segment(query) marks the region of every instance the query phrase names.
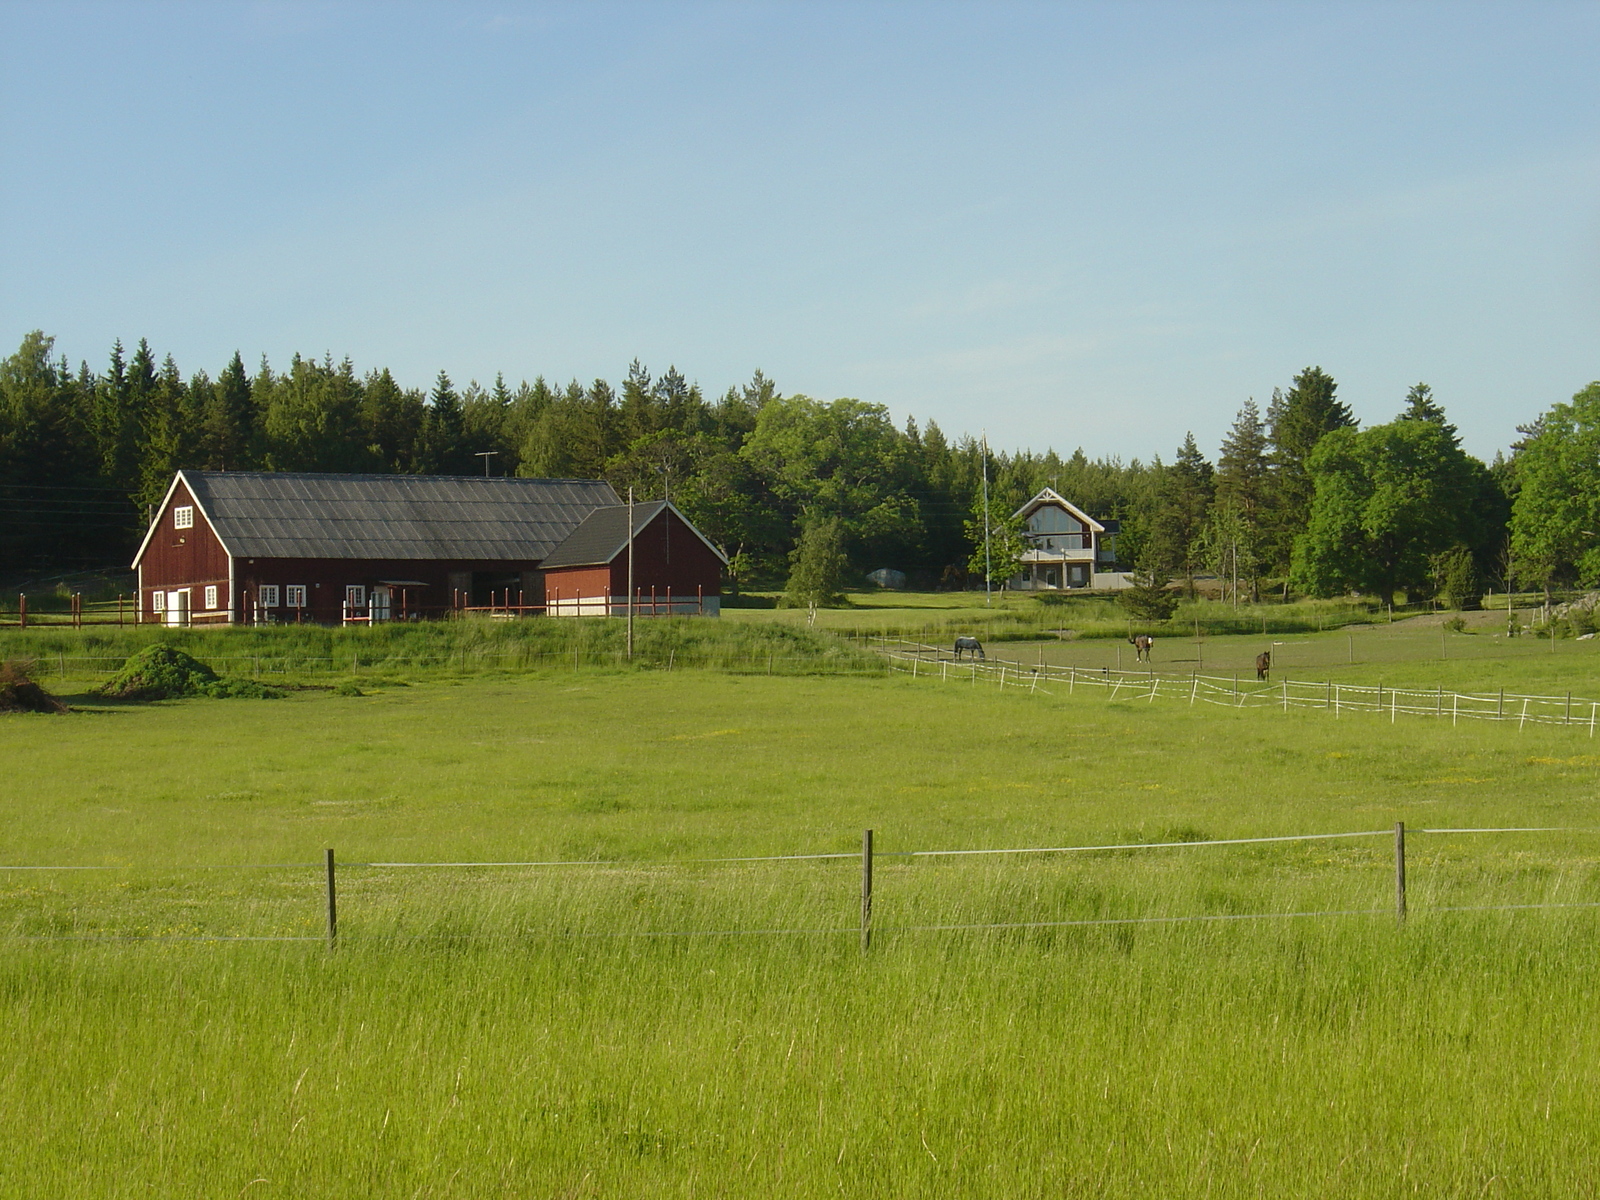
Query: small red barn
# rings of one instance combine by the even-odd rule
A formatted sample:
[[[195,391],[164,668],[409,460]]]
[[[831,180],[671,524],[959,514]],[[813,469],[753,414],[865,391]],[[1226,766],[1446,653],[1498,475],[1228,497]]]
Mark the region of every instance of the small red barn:
[[[633,529],[630,549],[627,504],[596,508],[542,563],[548,612],[556,616],[625,615],[629,594],[630,553],[634,610],[640,615],[720,614],[720,578],[729,561],[668,501],[633,504]]]
[[[182,471],[176,475],[133,562],[139,574],[140,620],[177,625],[392,620],[492,604],[538,611],[545,602],[546,563],[573,538],[579,539],[564,559],[564,570],[601,564],[597,549],[613,513],[625,547],[627,507],[605,481],[462,477]],[[694,612],[718,613],[722,557],[671,505],[635,505],[646,527],[636,528],[635,583],[642,595],[678,596],[681,602],[659,604],[657,611],[691,611],[681,598],[695,598]],[[575,613],[602,615],[610,606],[600,603],[574,608]],[[626,596],[626,576],[610,597]],[[598,602],[604,584],[587,593]]]

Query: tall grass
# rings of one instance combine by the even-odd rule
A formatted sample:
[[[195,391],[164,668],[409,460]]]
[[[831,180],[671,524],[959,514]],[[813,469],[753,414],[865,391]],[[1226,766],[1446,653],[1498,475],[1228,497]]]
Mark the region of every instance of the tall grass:
[[[1451,907],[1600,901],[1600,834],[1418,835],[1412,840],[1411,921],[1396,928],[1385,839],[938,860],[892,858],[900,850],[1142,842],[1384,828],[1532,824],[1593,828],[1593,756],[1566,731],[1324,721],[1315,714],[1134,706],[879,678],[544,669],[464,679],[443,672],[362,698],[303,692],[278,702],[185,702],[0,719],[5,862],[115,869],[0,873],[0,1114],[12,1134],[0,1159],[0,1193],[42,1195],[1113,1196],[1592,1195],[1600,1040],[1594,1020],[1596,909],[1448,912]],[[856,862],[708,863],[696,859],[854,849],[864,826],[880,831],[873,949],[861,954]],[[340,946],[324,949],[320,849],[340,850]],[[1031,928],[925,928],[1331,911],[1359,915]],[[357,862],[606,859],[572,867],[436,869],[358,866]],[[155,940],[212,937],[305,937],[286,943]]]
[[[341,627],[298,625],[206,629],[147,626],[67,628],[59,627],[0,630],[0,658],[26,656],[46,671],[71,659],[79,670],[110,672],[128,655],[155,642],[175,646],[230,674],[387,671],[413,676],[420,672],[502,670],[571,666],[632,666],[643,669],[682,666],[792,673],[877,671],[876,661],[849,644],[805,628],[782,624],[747,624],[681,617],[636,620],[634,658],[627,659],[626,623],[619,620],[501,620],[486,618]]]
[[[0,1175],[13,1195],[419,1195],[1144,1196],[1589,1195],[1600,1170],[1593,1134],[1600,1094],[1589,923],[1485,916],[1394,928],[1376,922],[1104,931],[887,941],[868,956],[829,941],[447,943],[429,950],[374,944],[327,952],[305,947],[28,947],[0,963],[7,1046],[0,1109],[14,1132]]]

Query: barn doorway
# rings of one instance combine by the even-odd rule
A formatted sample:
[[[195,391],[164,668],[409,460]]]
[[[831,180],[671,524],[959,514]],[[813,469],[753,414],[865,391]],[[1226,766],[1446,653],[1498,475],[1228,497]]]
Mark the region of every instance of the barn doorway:
[[[473,572],[472,576],[471,593],[473,607],[505,606],[509,603],[516,605],[518,593],[522,586],[522,576],[520,572]]]

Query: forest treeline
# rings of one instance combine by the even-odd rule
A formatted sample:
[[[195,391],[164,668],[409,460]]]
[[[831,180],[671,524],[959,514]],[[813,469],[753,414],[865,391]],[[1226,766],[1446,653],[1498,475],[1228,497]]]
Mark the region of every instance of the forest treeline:
[[[251,372],[237,353],[216,374],[183,372],[142,340],[130,352],[117,342],[101,371],[54,354],[54,339],[36,330],[0,366],[0,568],[6,575],[125,564],[176,469],[468,474],[605,479],[645,500],[668,495],[734,559],[736,577],[748,582],[782,582],[804,541],[835,557],[845,574],[895,567],[923,583],[962,586],[982,567],[984,475],[988,475],[992,575],[1001,583],[1014,565],[1018,530],[1008,514],[1046,485],[1097,517],[1120,520],[1119,558],[1152,578],[1217,574],[1254,593],[1268,579],[1318,596],[1347,592],[1470,595],[1514,571],[1522,583],[1600,582],[1600,460],[1600,384],[1540,417],[1492,468],[1469,457],[1425,384],[1412,389],[1395,421],[1361,430],[1328,374],[1312,366],[1274,393],[1265,413],[1247,401],[1212,463],[1187,436],[1170,463],[987,449],[968,433],[949,438],[934,422],[896,424],[881,404],[783,394],[761,374],[710,399],[673,367],[657,377],[635,360],[621,382],[456,384],[442,371],[428,391],[401,386],[387,368],[358,374],[351,362],[296,357],[281,371],[264,361]]]

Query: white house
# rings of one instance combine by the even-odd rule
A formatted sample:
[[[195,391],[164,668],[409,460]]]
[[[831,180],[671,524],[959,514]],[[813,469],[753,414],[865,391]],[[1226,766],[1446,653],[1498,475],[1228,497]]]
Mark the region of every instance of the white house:
[[[1022,521],[1025,549],[1020,572],[1007,586],[1015,590],[1053,590],[1096,587],[1096,566],[1108,569],[1116,560],[1115,539],[1120,524],[1113,520],[1097,521],[1050,488],[1043,489],[1013,514]]]

